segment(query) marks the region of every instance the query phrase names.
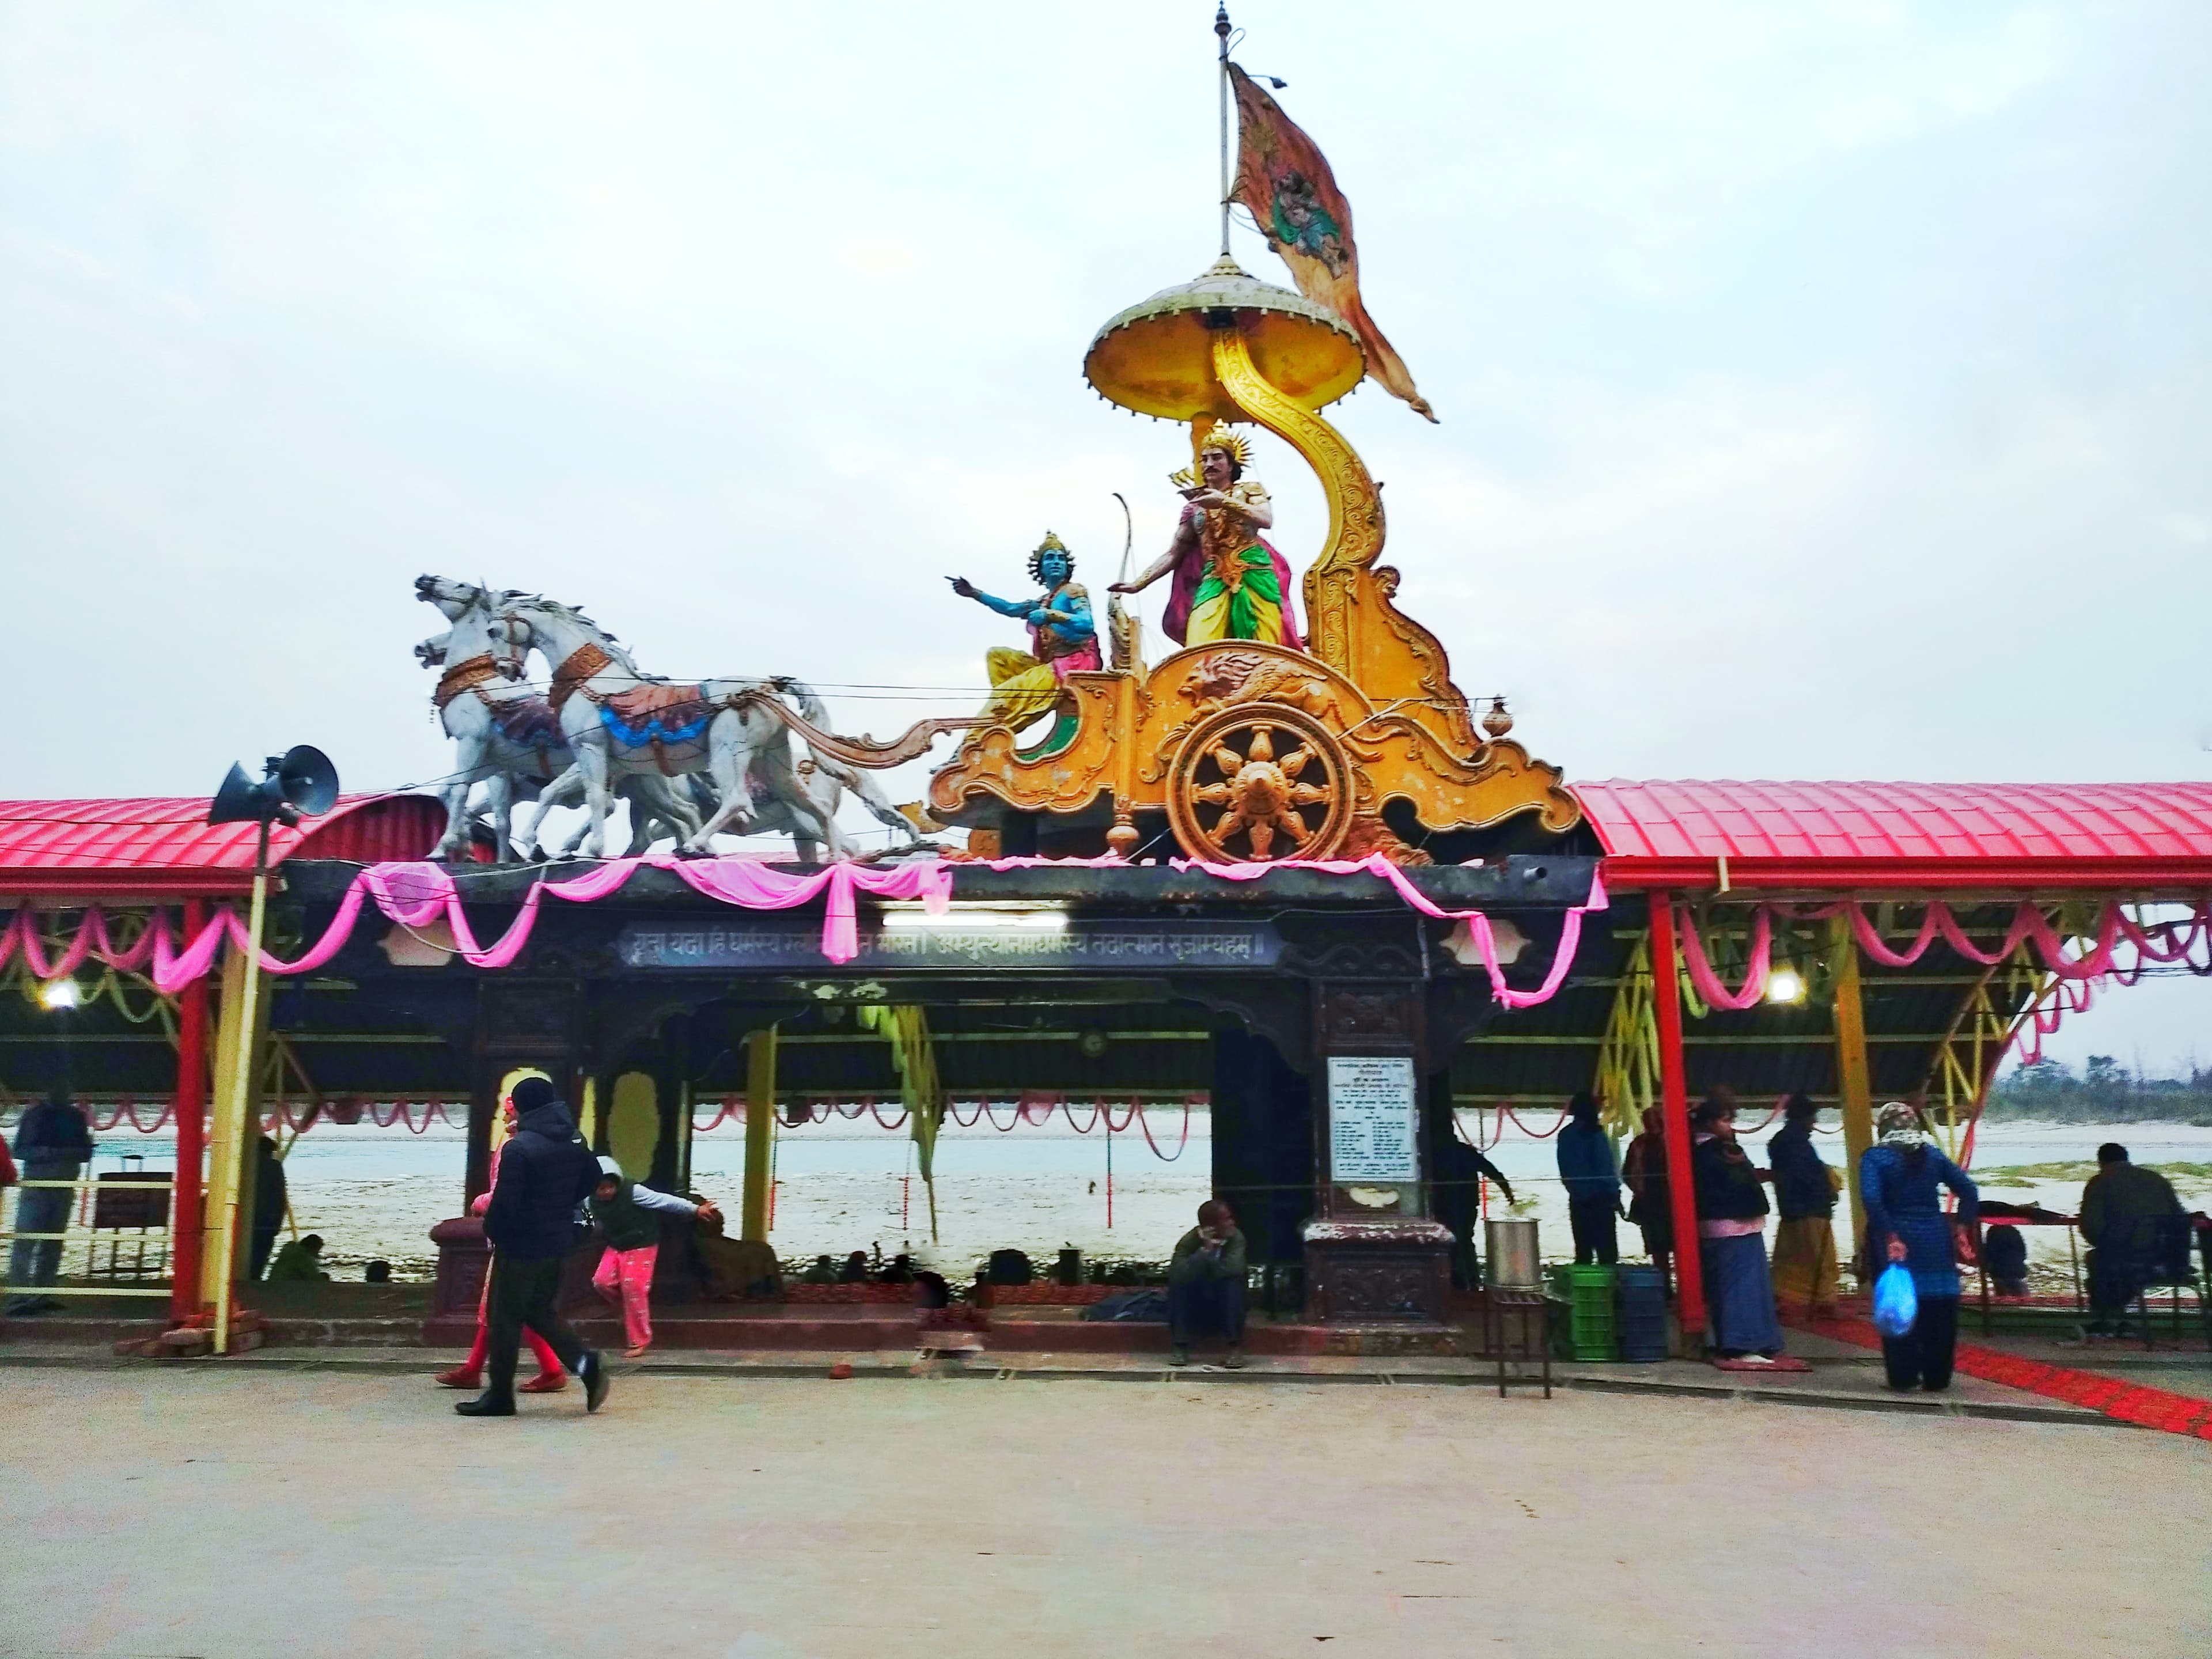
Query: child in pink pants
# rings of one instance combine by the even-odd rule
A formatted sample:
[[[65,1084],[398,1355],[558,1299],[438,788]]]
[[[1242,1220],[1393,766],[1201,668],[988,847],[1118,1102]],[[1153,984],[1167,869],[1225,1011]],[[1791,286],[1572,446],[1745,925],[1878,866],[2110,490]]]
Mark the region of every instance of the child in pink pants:
[[[599,1158],[602,1176],[589,1203],[592,1218],[605,1239],[605,1249],[593,1278],[593,1287],[610,1302],[618,1302],[623,1310],[628,1343],[624,1358],[637,1358],[646,1352],[653,1338],[648,1304],[660,1236],[659,1217],[664,1214],[713,1218],[719,1213],[711,1204],[696,1204],[676,1195],[662,1193],[628,1180],[613,1158]]]

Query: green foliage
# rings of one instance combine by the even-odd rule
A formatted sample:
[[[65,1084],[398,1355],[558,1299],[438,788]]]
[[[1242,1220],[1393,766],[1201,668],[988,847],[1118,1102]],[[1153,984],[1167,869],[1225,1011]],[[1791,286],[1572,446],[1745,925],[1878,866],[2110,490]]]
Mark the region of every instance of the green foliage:
[[[2092,1055],[2078,1075],[2062,1061],[2047,1060],[2021,1067],[1991,1088],[1984,1114],[1991,1121],[2027,1119],[2086,1123],[2177,1121],[2212,1127],[2212,1072],[2196,1071],[2185,1078],[2137,1077],[2109,1055]]]
[[[1975,1181],[1987,1187],[2027,1182],[2085,1182],[2097,1173],[2099,1167],[2092,1158],[1979,1168],[1973,1171]],[[2212,1182],[2212,1163],[2172,1161],[2145,1165],[2177,1184]]]

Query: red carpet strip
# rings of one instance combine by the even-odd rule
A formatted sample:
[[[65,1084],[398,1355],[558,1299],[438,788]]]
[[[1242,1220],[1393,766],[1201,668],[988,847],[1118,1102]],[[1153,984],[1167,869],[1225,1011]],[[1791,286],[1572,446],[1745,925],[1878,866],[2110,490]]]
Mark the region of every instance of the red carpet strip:
[[[2132,1383],[2109,1376],[2027,1358],[1963,1342],[1957,1346],[1955,1369],[1966,1375],[2100,1413],[2118,1421],[2212,1441],[2212,1401]],[[1858,1318],[1808,1322],[1806,1328],[1820,1334],[1879,1350],[1881,1336],[1870,1322]]]

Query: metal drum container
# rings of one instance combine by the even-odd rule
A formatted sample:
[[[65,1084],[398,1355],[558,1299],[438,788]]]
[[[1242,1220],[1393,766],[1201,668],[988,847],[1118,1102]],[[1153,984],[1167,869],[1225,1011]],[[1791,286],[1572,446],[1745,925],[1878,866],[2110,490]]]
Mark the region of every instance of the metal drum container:
[[[1542,1281],[1538,1240],[1538,1222],[1532,1218],[1492,1218],[1486,1222],[1486,1255],[1487,1282],[1505,1288],[1540,1288]]]

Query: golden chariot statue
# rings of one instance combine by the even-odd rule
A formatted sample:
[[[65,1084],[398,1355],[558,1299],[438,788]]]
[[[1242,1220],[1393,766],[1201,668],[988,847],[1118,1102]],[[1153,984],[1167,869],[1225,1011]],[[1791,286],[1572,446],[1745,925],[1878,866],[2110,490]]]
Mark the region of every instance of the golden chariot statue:
[[[1529,815],[1548,833],[1572,829],[1580,814],[1557,769],[1531,759],[1496,706],[1481,730],[1435,635],[1396,607],[1397,571],[1379,564],[1385,526],[1377,489],[1358,453],[1317,411],[1355,388],[1369,368],[1355,331],[1324,305],[1249,276],[1225,255],[1196,281],[1168,289],[1113,318],[1091,342],[1084,368],[1091,385],[1109,401],[1143,414],[1190,424],[1194,469],[1176,480],[1194,499],[1169,554],[1109,601],[1109,663],[1060,678],[1066,714],[1046,741],[1024,748],[1011,719],[972,726],[952,759],[932,775],[925,807],[939,823],[969,827],[973,850],[988,852],[1012,823],[1031,818],[1040,851],[1134,854],[1169,832],[1181,854],[1212,861],[1358,858],[1379,852],[1398,862],[1427,862],[1422,842]],[[1314,468],[1328,503],[1328,536],[1303,580],[1304,648],[1281,558],[1257,533],[1273,522],[1265,492],[1222,475],[1249,459],[1242,435],[1224,428],[1250,422],[1277,434]],[[1177,568],[1193,579],[1186,603],[1170,606],[1168,630],[1183,647],[1150,667],[1139,659],[1136,623],[1119,597]]]

